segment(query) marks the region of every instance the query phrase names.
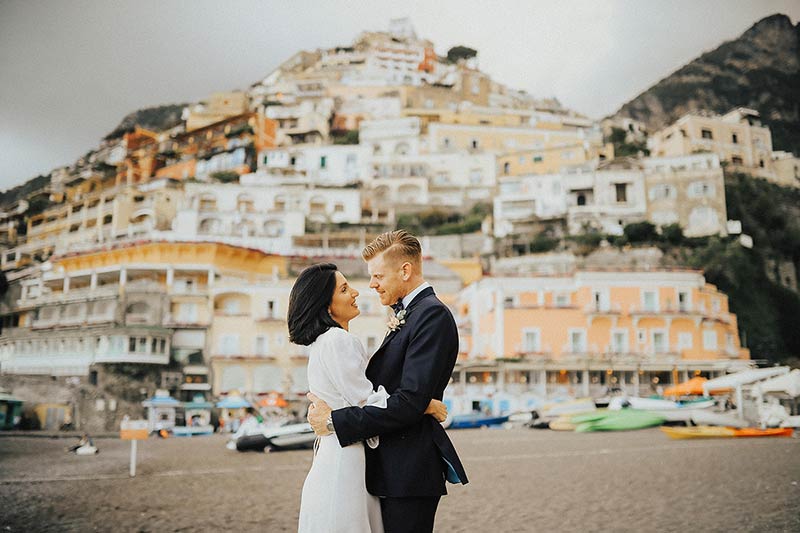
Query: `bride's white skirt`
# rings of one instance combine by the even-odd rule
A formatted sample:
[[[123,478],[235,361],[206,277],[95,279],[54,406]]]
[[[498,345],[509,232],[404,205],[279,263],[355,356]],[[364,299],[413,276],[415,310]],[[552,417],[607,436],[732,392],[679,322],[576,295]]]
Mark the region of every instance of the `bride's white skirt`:
[[[334,434],[320,438],[314,461],[303,486],[299,520],[299,533],[382,533],[383,529],[379,499],[367,493],[365,481],[365,454],[363,446],[357,444],[342,448]]]

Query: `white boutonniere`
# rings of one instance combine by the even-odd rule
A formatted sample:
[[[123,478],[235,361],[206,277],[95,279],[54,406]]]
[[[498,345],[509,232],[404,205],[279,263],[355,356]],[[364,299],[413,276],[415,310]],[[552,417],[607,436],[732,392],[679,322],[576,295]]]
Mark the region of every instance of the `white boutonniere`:
[[[399,330],[405,323],[406,311],[404,308],[396,313],[391,315],[387,323],[387,327],[388,329],[387,333]]]

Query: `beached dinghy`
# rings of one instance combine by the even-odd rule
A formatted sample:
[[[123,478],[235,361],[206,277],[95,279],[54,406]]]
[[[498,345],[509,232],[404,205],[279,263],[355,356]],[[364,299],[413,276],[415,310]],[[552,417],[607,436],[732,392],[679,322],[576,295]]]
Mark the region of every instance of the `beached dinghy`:
[[[793,428],[769,428],[765,429],[755,428],[742,428],[740,429],[734,429],[734,437],[791,437],[793,434]]]
[[[661,426],[661,431],[671,438],[676,439],[714,438],[727,437],[734,437],[734,429],[729,427],[711,426],[674,427],[673,427]]]
[[[579,423],[576,427],[575,432],[612,431],[632,430],[645,428],[660,425],[666,420],[662,416],[645,411],[641,411],[632,409],[624,409],[619,411],[608,411],[604,417],[596,420]]]
[[[770,428],[766,429],[754,428],[737,428],[713,426],[677,427],[665,427],[659,429],[671,438],[676,439],[707,438],[730,438],[761,437],[791,437],[793,433],[793,428]]]
[[[452,422],[449,427],[449,429],[462,429],[486,427],[498,425],[508,422],[509,416],[496,416],[486,415],[479,413],[472,413],[470,414],[454,416]]]
[[[279,451],[309,449],[313,448],[316,436],[310,424],[305,423],[299,424],[292,424],[275,428],[269,431],[265,431],[264,434],[268,441],[269,451]]]

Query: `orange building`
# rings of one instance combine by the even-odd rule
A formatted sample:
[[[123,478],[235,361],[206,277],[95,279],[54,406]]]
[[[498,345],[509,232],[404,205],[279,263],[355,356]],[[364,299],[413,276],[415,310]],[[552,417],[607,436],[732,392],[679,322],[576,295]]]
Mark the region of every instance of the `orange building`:
[[[461,375],[455,377],[466,384],[494,383],[495,388],[509,384],[546,395],[558,388],[571,395],[596,395],[615,387],[636,395],[658,392],[659,387],[696,375],[717,376],[734,367],[749,366],[749,350],[740,345],[736,316],[729,311],[727,296],[706,282],[701,272],[686,270],[658,271],[583,271],[561,277],[487,277],[461,291],[457,308],[462,336]]]

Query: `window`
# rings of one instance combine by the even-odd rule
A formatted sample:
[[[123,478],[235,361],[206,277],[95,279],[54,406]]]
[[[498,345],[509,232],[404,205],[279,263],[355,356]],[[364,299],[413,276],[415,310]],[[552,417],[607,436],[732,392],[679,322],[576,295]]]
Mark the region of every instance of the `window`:
[[[658,311],[658,304],[657,293],[654,291],[643,291],[643,309],[646,311],[653,312]]]
[[[734,144],[738,144],[738,135],[735,133],[733,133],[732,136],[732,143]]]
[[[193,303],[181,303],[179,309],[178,322],[183,323],[193,323],[197,322],[198,316],[198,309],[197,304]]]
[[[513,308],[515,304],[515,300],[513,296],[506,296],[504,299],[504,307],[507,308]]]
[[[627,203],[627,184],[615,184],[616,196],[616,201],[619,203]]]
[[[266,318],[275,318],[276,308],[276,302],[273,300],[268,300],[266,304]]]
[[[228,315],[234,315],[239,314],[239,301],[235,299],[229,299],[224,301],[223,306],[224,313]]]
[[[729,354],[735,354],[736,350],[733,334],[727,332],[726,337],[726,349]]]
[[[570,353],[586,353],[586,334],[585,330],[571,329],[569,333]]]
[[[693,345],[693,337],[692,333],[688,332],[683,332],[678,334],[677,344],[678,342],[677,349],[682,350],[692,349]]]
[[[267,337],[263,335],[258,335],[255,340],[255,355],[267,355],[268,351],[268,341]]]
[[[477,139],[472,139],[471,142],[471,148],[474,149],[478,149],[479,145],[479,143]]]
[[[737,155],[733,155],[731,159],[733,165],[743,165],[743,161],[742,157]]]
[[[609,296],[607,292],[603,291],[593,291],[593,303],[595,311],[608,311],[610,308]]]
[[[628,351],[628,332],[625,330],[618,330],[612,332],[612,338],[611,351],[614,353],[624,353]]]
[[[526,353],[536,353],[541,351],[540,344],[540,333],[539,329],[525,329],[523,332],[522,342],[523,341],[522,347],[522,351]]]
[[[320,159],[320,168],[326,168],[327,158],[326,156],[321,156]]]
[[[221,355],[236,355],[239,351],[239,335],[222,335],[220,339],[219,348]]]
[[[509,162],[505,162],[503,166],[503,173],[505,174],[509,174],[510,170],[510,164]]]
[[[653,331],[652,336],[652,344],[654,353],[658,354],[662,354],[667,352],[668,344],[667,345],[666,333],[663,331]]]
[[[675,187],[671,185],[665,184],[660,184],[653,187],[649,190],[649,196],[650,200],[674,199],[677,196]]]
[[[701,131],[701,135],[703,139],[713,139],[712,131],[708,129],[702,129]]]
[[[712,330],[704,330],[703,333],[703,346],[704,350],[717,350],[717,335],[716,331]]]
[[[711,183],[703,181],[691,182],[688,188],[688,195],[690,198],[713,197],[715,193],[715,186]]]
[[[480,78],[478,75],[474,75],[471,79],[471,94],[476,95],[480,94]]]
[[[557,294],[555,300],[555,305],[558,307],[568,307],[570,303],[570,300],[569,295],[565,294]]]
[[[160,348],[159,353],[166,353],[166,339],[160,339]]]
[[[646,340],[646,331],[647,330],[639,328],[641,329],[637,329],[637,342],[640,344],[644,344]]]
[[[684,291],[678,291],[678,308],[679,312],[687,312],[689,309],[689,293]]]
[[[539,163],[543,161],[543,156],[539,155],[535,155],[534,157],[533,155],[533,162],[535,163]]]

